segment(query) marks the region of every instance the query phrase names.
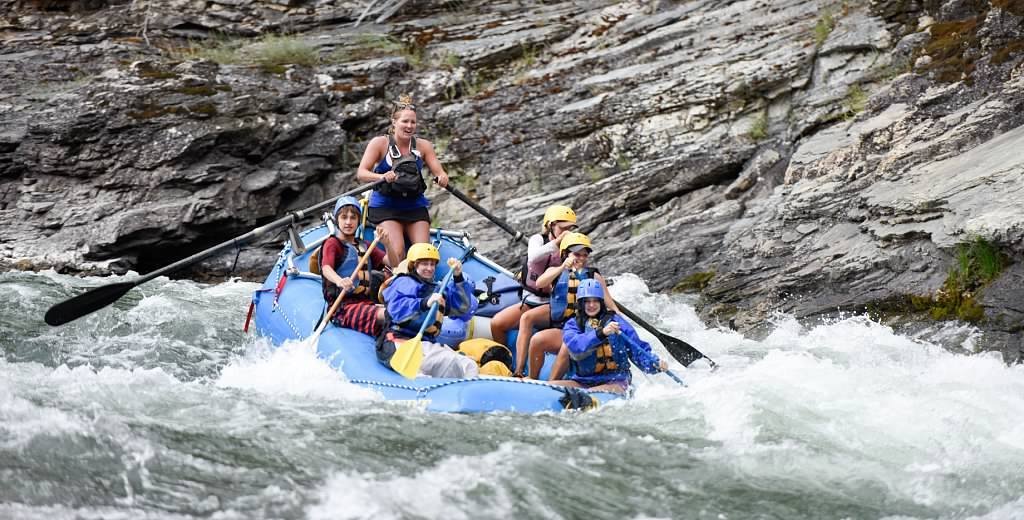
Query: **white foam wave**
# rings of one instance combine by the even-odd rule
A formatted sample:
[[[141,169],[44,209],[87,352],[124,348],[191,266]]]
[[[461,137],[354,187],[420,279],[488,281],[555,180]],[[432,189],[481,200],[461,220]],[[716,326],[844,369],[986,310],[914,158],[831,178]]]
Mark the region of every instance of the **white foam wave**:
[[[37,405],[28,400],[16,395],[9,381],[0,379],[0,445],[5,449],[13,449],[24,446],[38,435],[56,435],[79,434],[87,431],[87,425],[71,415],[60,410]],[[6,365],[3,372],[7,375]]]
[[[308,519],[394,519],[411,517],[459,520],[474,518],[499,518],[512,511],[516,503],[525,500],[537,506],[536,513],[541,516],[553,516],[552,512],[545,511],[540,500],[530,501],[531,497],[513,496],[505,480],[515,478],[509,462],[530,457],[539,457],[536,449],[512,443],[503,443],[497,450],[478,456],[452,456],[411,476],[378,475],[373,473],[345,472],[334,475],[319,489],[319,503],[306,511]]]
[[[1006,366],[992,356],[961,356],[895,334],[887,328],[858,317],[807,329],[785,322],[761,346],[764,357],[741,369],[725,370],[691,384],[692,401],[702,407],[708,438],[721,442],[724,450],[715,454],[716,463],[730,465],[756,478],[799,479],[806,483],[835,483],[858,479],[888,488],[890,494],[918,504],[976,507],[995,499],[985,490],[985,483],[994,475],[1010,475],[1024,467],[1024,451],[1011,432],[1020,432],[1024,406],[1024,368]]]
[[[803,489],[820,488],[822,492],[857,496],[867,489],[885,489],[888,497],[942,510],[996,509],[983,518],[1016,517],[1022,506],[1007,486],[1018,479],[1024,460],[1024,366],[1007,367],[997,353],[969,356],[954,354],[922,338],[958,344],[967,351],[975,350],[976,330],[964,325],[940,325],[912,338],[897,334],[891,328],[858,316],[812,326],[804,325],[789,315],[774,316],[770,335],[762,341],[754,341],[722,328],[705,328],[684,298],[648,294],[642,281],[631,276],[617,277],[612,292],[668,334],[684,339],[715,359],[722,368],[715,372],[675,368],[690,386],[685,389],[673,388],[659,378],[637,378],[637,401],[650,404],[663,400],[678,403],[680,419],[704,424],[701,435],[720,444],[720,448],[704,452],[710,463],[755,481],[799,482]],[[640,329],[643,338],[654,340]]]
[[[378,392],[349,383],[347,378],[318,357],[312,345],[307,342],[287,342],[279,348],[272,348],[267,341],[258,341],[249,350],[246,355],[233,361],[223,369],[216,383],[217,386],[253,390],[261,393],[275,395],[307,396],[330,400],[359,401],[377,400],[382,398]]]

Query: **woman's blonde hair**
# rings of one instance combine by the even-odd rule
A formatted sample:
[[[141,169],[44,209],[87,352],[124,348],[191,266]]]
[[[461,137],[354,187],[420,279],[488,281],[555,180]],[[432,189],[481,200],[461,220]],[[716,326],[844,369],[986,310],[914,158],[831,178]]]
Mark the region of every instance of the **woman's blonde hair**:
[[[406,94],[400,94],[398,101],[394,104],[394,108],[391,115],[391,124],[388,131],[389,134],[394,135],[395,128],[394,121],[399,113],[404,110],[410,110],[416,113],[416,108],[410,95]]]

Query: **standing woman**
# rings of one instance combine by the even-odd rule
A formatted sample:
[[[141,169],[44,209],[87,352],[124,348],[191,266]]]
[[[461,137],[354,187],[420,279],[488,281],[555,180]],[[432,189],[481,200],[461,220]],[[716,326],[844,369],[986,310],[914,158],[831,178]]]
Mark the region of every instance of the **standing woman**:
[[[388,135],[375,137],[367,145],[357,171],[359,182],[374,182],[382,179],[386,182],[378,186],[370,196],[367,220],[387,230],[386,247],[389,265],[396,266],[405,256],[405,239],[413,243],[425,243],[429,241],[430,218],[428,211],[429,201],[424,194],[427,185],[421,173],[425,165],[442,188],[448,184],[448,177],[438,159],[431,142],[416,137],[417,121],[416,109],[408,95],[401,95],[391,115],[391,125]]]

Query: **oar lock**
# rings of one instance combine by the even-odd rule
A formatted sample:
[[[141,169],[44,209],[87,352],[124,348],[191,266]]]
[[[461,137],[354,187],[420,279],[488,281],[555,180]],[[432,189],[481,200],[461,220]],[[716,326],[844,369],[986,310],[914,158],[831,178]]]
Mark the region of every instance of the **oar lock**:
[[[301,255],[306,252],[306,248],[299,234],[298,223],[298,215],[294,212],[289,214],[290,220],[287,231],[291,247],[295,254]]]

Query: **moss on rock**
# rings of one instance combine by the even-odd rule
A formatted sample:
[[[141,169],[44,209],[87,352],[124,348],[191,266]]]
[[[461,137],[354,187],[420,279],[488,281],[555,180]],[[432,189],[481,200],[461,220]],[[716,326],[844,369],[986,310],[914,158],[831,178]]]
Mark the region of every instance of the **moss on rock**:
[[[699,272],[691,274],[676,284],[671,290],[671,292],[698,292],[707,287],[716,274],[713,270],[706,272]]]
[[[985,320],[984,308],[978,303],[979,293],[990,283],[996,279],[1009,262],[1005,254],[1000,251],[997,246],[980,237],[976,237],[971,240],[958,246],[953,265],[941,288],[931,295],[898,295],[884,300],[872,302],[868,306],[868,312],[874,317],[882,319],[896,315],[915,314],[923,314],[936,321],[952,320],[956,319],[967,322],[976,323]]]

